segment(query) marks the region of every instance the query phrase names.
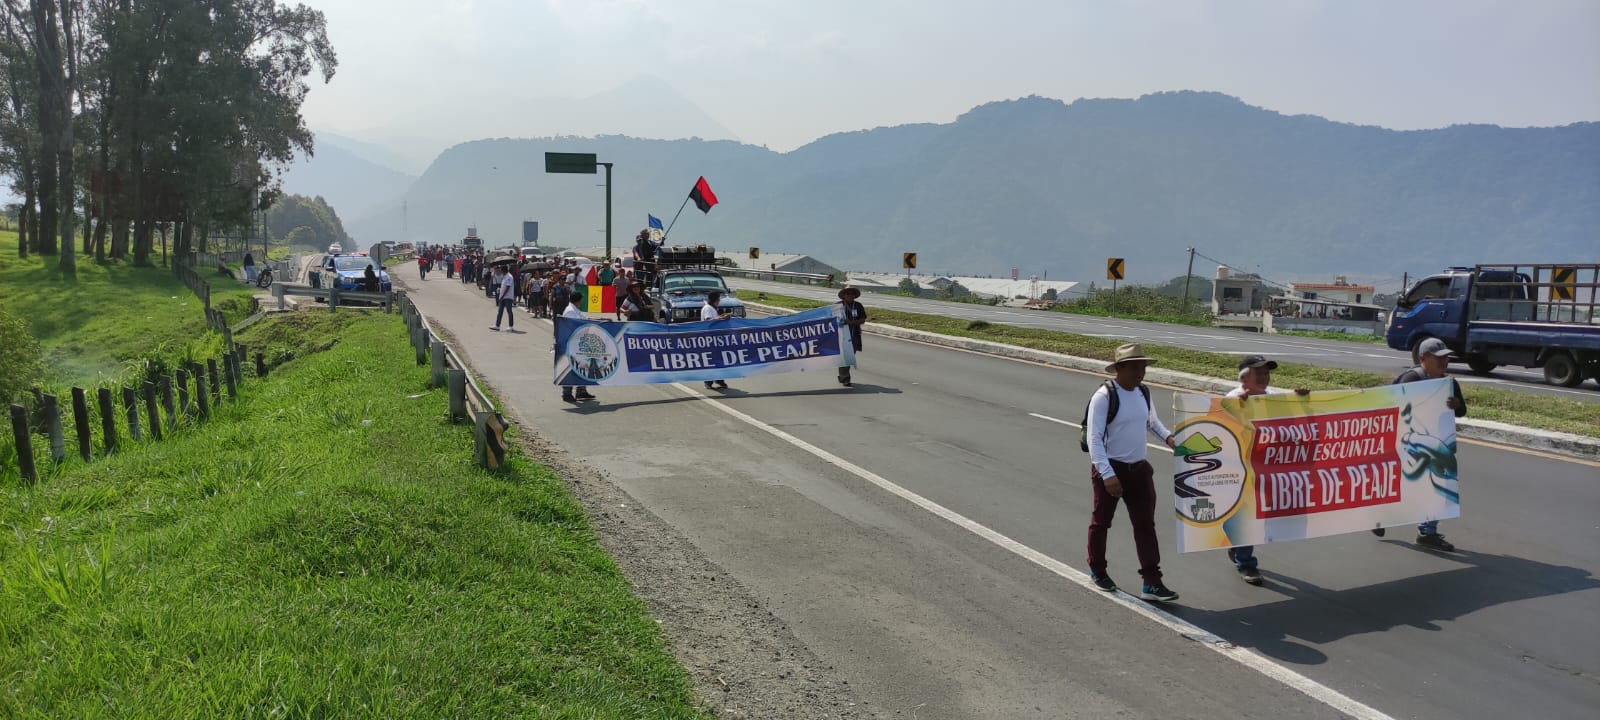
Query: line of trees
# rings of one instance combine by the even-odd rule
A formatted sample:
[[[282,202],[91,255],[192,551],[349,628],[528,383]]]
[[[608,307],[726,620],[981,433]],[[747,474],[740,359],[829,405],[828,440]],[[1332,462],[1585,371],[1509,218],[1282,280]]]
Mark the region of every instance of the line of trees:
[[[330,81],[338,64],[320,12],[301,5],[289,7],[272,0],[0,0],[0,174],[24,200],[18,212],[18,254],[58,255],[63,275],[73,277],[80,222],[83,254],[149,264],[156,233],[173,229],[177,254],[204,250],[208,229],[250,227],[252,213],[269,207],[279,192],[280,175],[296,152],[312,153],[312,136],[299,113],[313,72]]]

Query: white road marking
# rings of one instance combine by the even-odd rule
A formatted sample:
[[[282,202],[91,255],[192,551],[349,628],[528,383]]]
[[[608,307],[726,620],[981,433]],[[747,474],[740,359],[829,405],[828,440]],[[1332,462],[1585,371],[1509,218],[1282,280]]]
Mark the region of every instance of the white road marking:
[[[1080,429],[1083,427],[1081,424],[1037,413],[1029,413],[1029,415],[1036,418]],[[1172,453],[1171,449],[1162,444],[1151,443],[1147,442],[1147,447],[1158,450]]]
[[[1123,592],[1106,593],[1095,587],[1087,574],[831,453],[729,406],[725,403],[697,392],[682,383],[672,383],[678,390],[849,473],[1036,565],[1163,626],[1182,636],[1196,641],[1220,654],[1352,717],[1364,720],[1394,720],[1390,716],[1279,664],[1252,650],[1237,646],[1214,634]],[[1053,418],[1035,415],[1051,421],[1069,425],[1076,424]]]

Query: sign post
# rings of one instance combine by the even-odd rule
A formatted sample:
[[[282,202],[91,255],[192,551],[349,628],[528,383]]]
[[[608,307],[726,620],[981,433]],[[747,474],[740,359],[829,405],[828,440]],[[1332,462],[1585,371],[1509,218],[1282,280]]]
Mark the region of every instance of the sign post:
[[[586,174],[596,174],[597,168],[603,166],[605,170],[605,213],[606,261],[609,262],[612,256],[612,225],[611,218],[612,212],[611,183],[612,163],[599,163],[595,153],[567,153],[545,152],[545,173]]]
[[[1111,308],[1112,312],[1116,312],[1116,299],[1117,281],[1124,279],[1124,258],[1108,258],[1106,275],[1108,279],[1112,281],[1112,289],[1113,293],[1111,303]]]

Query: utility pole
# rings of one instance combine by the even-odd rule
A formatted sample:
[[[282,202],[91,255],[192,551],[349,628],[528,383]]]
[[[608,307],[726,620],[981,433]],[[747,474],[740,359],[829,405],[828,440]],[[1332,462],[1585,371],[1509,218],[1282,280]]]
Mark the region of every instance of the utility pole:
[[[1182,311],[1186,314],[1188,310],[1188,306],[1193,263],[1196,252],[1195,247],[1189,247],[1187,250],[1189,254],[1188,267],[1185,278],[1185,291]]]
[[[612,201],[611,178],[613,164],[609,162],[600,163],[605,169],[605,229],[606,243],[605,262],[609,263],[613,257],[612,252]]]
[[[408,201],[404,200],[402,202],[402,241],[409,241],[408,224]]]

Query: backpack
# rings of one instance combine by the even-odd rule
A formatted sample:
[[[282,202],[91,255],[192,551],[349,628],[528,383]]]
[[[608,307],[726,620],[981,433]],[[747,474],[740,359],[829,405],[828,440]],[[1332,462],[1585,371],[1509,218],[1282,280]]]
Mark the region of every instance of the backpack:
[[[1108,380],[1103,384],[1107,391],[1109,404],[1107,410],[1106,422],[1107,428],[1115,418],[1119,410],[1120,400],[1114,380]],[[1089,452],[1088,433],[1089,403],[1086,403],[1083,418],[1080,424],[1080,449],[1084,452]],[[1149,389],[1141,383],[1138,387],[1145,401],[1148,413],[1151,407],[1151,399]],[[1090,403],[1092,403],[1093,395],[1091,395]]]

